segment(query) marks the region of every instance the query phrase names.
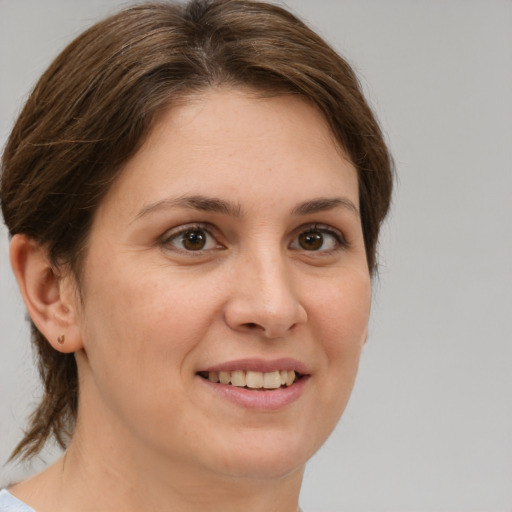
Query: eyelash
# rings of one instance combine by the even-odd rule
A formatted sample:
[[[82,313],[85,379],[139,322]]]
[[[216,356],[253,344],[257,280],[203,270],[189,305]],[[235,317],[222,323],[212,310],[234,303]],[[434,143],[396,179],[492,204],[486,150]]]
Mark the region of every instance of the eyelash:
[[[208,236],[216,242],[217,248],[224,248],[216,239],[216,238],[212,233],[212,226],[208,224],[199,223],[197,224],[190,224],[181,226],[165,234],[161,242],[161,246],[168,247],[175,240],[179,241],[181,236],[181,241],[186,233],[201,232],[207,233]],[[199,256],[213,249],[186,250],[187,249],[174,246],[172,250],[175,250],[192,256],[196,255]]]
[[[212,226],[205,223],[199,223],[181,226],[165,234],[161,241],[163,247],[173,246],[172,241],[180,241],[180,236],[183,237],[186,233],[201,232],[205,233],[214,240],[217,246],[215,248],[191,250],[174,246],[172,250],[175,250],[193,256],[199,256],[215,249],[224,249],[224,246],[218,242],[214,234],[212,234]],[[298,238],[304,234],[317,232],[323,235],[331,236],[335,240],[336,247],[325,250],[308,250],[297,246],[297,250],[310,254],[321,255],[329,255],[338,251],[349,247],[349,243],[341,232],[329,226],[320,224],[310,224],[301,227],[296,230],[293,240],[290,245],[298,244]],[[326,240],[322,240],[322,245],[325,241]]]
[[[325,250],[312,250],[302,249],[306,253],[317,256],[327,256],[349,247],[348,242],[341,231],[335,229],[327,225],[319,224],[309,224],[311,225],[302,226],[297,230],[291,245],[297,242],[299,237],[304,234],[317,232],[323,235],[323,236],[328,235],[334,239],[336,245],[334,248]],[[301,250],[299,247],[298,250]]]

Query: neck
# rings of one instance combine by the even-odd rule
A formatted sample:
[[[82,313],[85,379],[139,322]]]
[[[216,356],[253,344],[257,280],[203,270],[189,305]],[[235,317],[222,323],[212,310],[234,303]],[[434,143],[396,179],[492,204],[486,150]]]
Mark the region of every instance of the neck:
[[[297,512],[299,495],[303,472],[303,466],[280,476],[250,478],[212,472],[182,460],[169,460],[159,454],[136,449],[138,444],[113,442],[112,432],[106,432],[104,427],[99,434],[78,424],[74,437],[65,455],[52,466],[38,476],[13,488],[13,493],[40,512],[67,510],[78,512],[90,512],[100,510],[131,512],[147,510],[195,512],[207,510],[211,512]]]

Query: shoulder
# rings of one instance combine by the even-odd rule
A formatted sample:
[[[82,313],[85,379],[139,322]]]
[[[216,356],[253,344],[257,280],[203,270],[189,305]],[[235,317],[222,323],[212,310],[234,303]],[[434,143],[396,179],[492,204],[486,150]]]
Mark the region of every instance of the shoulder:
[[[0,490],[0,512],[35,512],[33,509],[15,497],[6,490]]]

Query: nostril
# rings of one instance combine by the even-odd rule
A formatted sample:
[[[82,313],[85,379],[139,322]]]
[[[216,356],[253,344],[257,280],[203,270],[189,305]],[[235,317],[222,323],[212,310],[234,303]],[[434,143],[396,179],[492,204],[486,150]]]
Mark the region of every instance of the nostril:
[[[245,324],[245,326],[249,329],[253,330],[258,328],[260,327],[257,323],[250,322]]]

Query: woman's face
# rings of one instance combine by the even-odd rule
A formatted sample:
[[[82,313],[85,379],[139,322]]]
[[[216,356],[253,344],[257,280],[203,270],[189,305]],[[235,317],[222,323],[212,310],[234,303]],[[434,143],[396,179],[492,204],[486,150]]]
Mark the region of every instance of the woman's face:
[[[193,97],[188,104],[171,109],[160,119],[140,151],[127,164],[95,215],[83,277],[83,305],[78,321],[84,350],[78,354],[81,391],[79,425],[95,428],[140,454],[151,453],[187,468],[219,474],[264,478],[285,475],[299,469],[328,437],[348,402],[367,330],[371,290],[359,214],[357,174],[355,168],[334,143],[324,119],[315,108],[297,97],[284,96],[262,99],[247,91],[218,89]]]

